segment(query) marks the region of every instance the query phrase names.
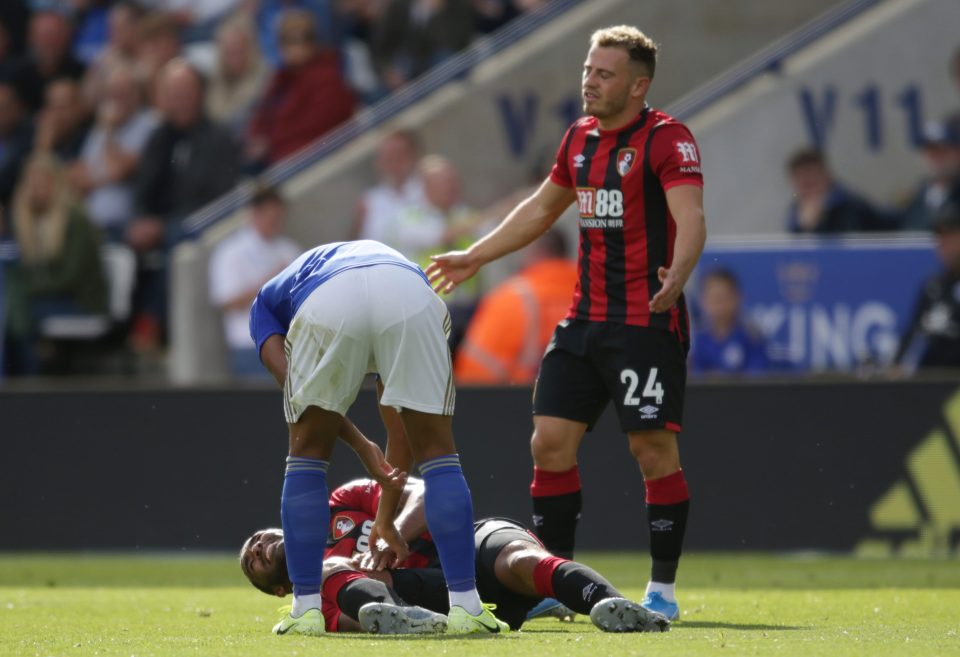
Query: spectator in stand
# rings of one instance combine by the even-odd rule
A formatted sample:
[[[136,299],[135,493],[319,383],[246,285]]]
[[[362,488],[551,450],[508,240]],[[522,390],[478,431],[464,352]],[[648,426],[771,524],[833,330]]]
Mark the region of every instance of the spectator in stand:
[[[472,5],[474,16],[474,26],[477,33],[486,34],[493,32],[502,27],[520,14],[514,0],[472,0]]]
[[[70,177],[74,186],[86,199],[86,210],[92,221],[100,227],[106,239],[112,242],[123,241],[127,225],[133,217],[134,176],[143,150],[157,123],[156,115],[145,106],[143,87],[131,65],[114,64],[105,82],[102,99],[97,111],[96,125],[84,143],[81,157],[70,170]]]
[[[483,297],[456,355],[454,372],[457,384],[505,384],[528,385],[534,383],[540,362],[558,322],[562,320],[569,309],[571,293],[576,284],[577,272],[576,265],[568,256],[565,240],[560,230],[554,229],[545,234],[523,251],[523,269]]]
[[[37,349],[40,339],[40,325],[44,318],[53,315],[107,312],[107,288],[101,262],[97,231],[72,198],[60,164],[51,154],[34,155],[25,166],[23,179],[17,190],[13,207],[14,233],[21,255],[17,264],[8,269],[6,288],[8,303],[7,328],[7,358],[11,374],[37,374],[40,370],[40,359]]]
[[[53,11],[40,11],[33,14],[30,19],[28,39],[29,43],[29,51],[19,58],[11,67],[10,77],[27,107],[32,112],[39,110],[44,100],[44,90],[48,83],[59,78],[81,79],[84,73],[84,65],[72,56],[70,51],[71,37],[71,28],[65,17],[61,14]]]
[[[255,24],[258,30],[258,38],[262,52],[272,68],[280,68],[284,62],[281,39],[280,26],[286,13],[293,10],[305,11],[313,16],[317,41],[325,47],[333,47],[339,44],[339,35],[336,17],[330,0],[258,0],[255,13]],[[379,4],[382,0],[368,0]]]
[[[3,0],[0,4],[0,72],[5,72],[7,64],[22,55],[26,45],[25,39],[30,13],[25,0]]]
[[[704,325],[694,336],[692,355],[690,359],[692,371],[696,373],[718,373],[731,374],[764,372],[771,368],[766,342],[762,335],[744,322],[741,316],[742,300],[739,282],[735,274],[727,269],[714,269],[706,274],[701,281],[699,300],[701,318]]]
[[[182,54],[182,42],[177,22],[172,16],[162,13],[147,13],[139,21],[137,30],[140,42],[137,51],[137,64],[140,74],[146,82],[148,90],[151,94],[155,93],[157,79],[166,65]]]
[[[109,40],[110,6],[114,0],[70,0],[73,15],[74,33],[72,51],[75,57],[86,65],[91,64]]]
[[[236,8],[240,0],[140,0],[142,4],[147,6],[152,10],[162,13],[172,18],[176,23],[185,41],[193,43],[199,41],[209,41],[214,33],[217,23],[228,15]]]
[[[317,37],[315,19],[310,12],[303,10],[288,10],[282,15],[279,28],[283,64],[274,74],[251,122],[247,154],[250,161],[256,164],[269,165],[301,149],[352,116],[355,105],[355,97],[340,74],[338,56],[335,50],[320,47]]]
[[[934,223],[937,251],[944,270],[926,281],[919,293],[912,319],[903,337],[894,362],[909,369],[915,364],[920,369],[960,368],[960,198],[950,198],[940,209]]]
[[[425,269],[430,263],[429,255],[439,250],[467,249],[478,236],[482,215],[463,201],[461,176],[451,161],[438,155],[428,155],[422,159],[418,167],[423,182],[425,205],[423,209],[410,207],[399,217],[404,239],[413,246],[414,237],[422,241],[423,247],[419,253],[404,253]],[[451,318],[451,333],[449,337],[451,348],[455,349],[461,342],[479,301],[483,279],[478,275],[465,282],[445,298]]]
[[[408,231],[407,223],[419,216],[425,216],[424,208],[426,203],[422,179],[417,169],[420,148],[415,133],[400,129],[388,135],[379,146],[375,158],[375,166],[380,182],[364,193],[359,204],[351,239],[371,239],[387,244],[407,255],[421,252],[425,247],[424,242],[436,242],[441,239],[443,229],[442,225],[432,231],[425,240],[420,239],[420,232],[415,226]]]
[[[115,66],[136,67],[140,38],[140,22],[143,16],[143,10],[131,0],[123,0],[110,7],[108,18],[108,40],[104,47],[89,64],[84,81],[84,95],[89,105],[95,105],[102,96],[107,77]]]
[[[940,209],[952,191],[960,182],[960,124],[954,125],[948,122],[932,122],[925,126],[922,153],[927,175],[905,210],[901,224],[902,229],[927,231],[931,230]]]
[[[253,195],[248,224],[222,241],[211,255],[209,274],[209,287],[211,302],[222,311],[226,341],[230,351],[232,372],[238,376],[270,376],[261,364],[258,352],[250,336],[249,321],[250,307],[261,286],[299,256],[302,250],[294,241],[282,235],[286,219],[286,202],[276,189],[264,186]]]
[[[79,81],[68,78],[60,78],[50,82],[45,89],[45,103],[37,119],[34,149],[40,151],[51,152],[65,164],[71,163],[79,157],[88,134],[91,128],[91,121],[86,103],[84,101]]]
[[[469,0],[395,0],[388,5],[374,32],[372,48],[375,64],[386,87],[391,90],[397,89],[468,45],[473,34],[473,16]]]
[[[212,122],[206,117],[203,107],[203,81],[199,73],[185,60],[177,59],[168,63],[159,75],[156,92],[157,104],[162,121],[149,138],[134,178],[134,209],[136,218],[129,224],[126,233],[127,242],[141,257],[141,270],[134,302],[133,348],[141,352],[153,352],[160,344],[166,307],[166,264],[168,252],[182,235],[181,222],[190,214],[232,188],[237,178],[239,156],[237,144],[227,129]]]
[[[228,127],[239,137],[244,133],[255,108],[263,93],[270,71],[260,52],[250,21],[243,14],[238,14],[223,24],[216,32],[217,58],[215,67],[209,79],[206,96],[207,112],[212,119]]]
[[[788,159],[787,168],[794,197],[787,214],[787,228],[791,233],[825,234],[881,230],[892,228],[894,223],[878,211],[867,201],[848,190],[835,180],[822,153],[814,149],[802,149]]]
[[[16,89],[11,83],[0,81],[0,206],[8,207],[20,174],[22,165],[33,147],[33,129],[25,108]]]

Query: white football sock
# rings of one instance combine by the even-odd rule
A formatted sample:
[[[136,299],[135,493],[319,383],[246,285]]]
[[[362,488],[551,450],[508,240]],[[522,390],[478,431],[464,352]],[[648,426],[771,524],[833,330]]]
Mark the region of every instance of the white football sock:
[[[294,596],[292,606],[291,615],[298,618],[311,609],[321,609],[321,593],[299,596]]]
[[[669,583],[671,584],[650,581],[647,586],[646,591],[647,595],[651,592],[659,592],[666,601],[671,602],[676,602],[675,591],[675,583]]]
[[[475,588],[468,591],[457,592],[453,591],[449,591],[449,603],[451,607],[455,606],[459,606],[466,610],[468,614],[475,616],[479,615],[483,610],[480,598],[477,589]]]

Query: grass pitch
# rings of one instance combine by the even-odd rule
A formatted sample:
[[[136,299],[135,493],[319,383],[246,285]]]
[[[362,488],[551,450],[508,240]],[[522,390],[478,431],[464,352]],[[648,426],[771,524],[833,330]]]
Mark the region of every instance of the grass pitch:
[[[696,555],[685,557],[681,569],[682,619],[666,634],[615,635],[598,632],[584,617],[566,625],[551,619],[528,623],[522,632],[492,638],[380,638],[357,635],[332,635],[316,639],[272,636],[270,632],[280,602],[247,587],[233,556],[0,556],[0,656],[120,656],[124,657],[219,656],[429,656],[566,657],[720,655],[885,656],[960,656],[960,563],[954,561],[857,560],[838,558]],[[638,599],[646,579],[646,555],[590,554],[581,556],[628,595]]]

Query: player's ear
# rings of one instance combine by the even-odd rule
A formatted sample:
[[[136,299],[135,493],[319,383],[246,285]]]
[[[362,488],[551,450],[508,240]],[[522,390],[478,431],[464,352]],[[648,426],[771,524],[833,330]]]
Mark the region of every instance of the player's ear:
[[[637,98],[643,97],[646,95],[651,83],[650,77],[646,73],[642,73],[636,77],[635,76],[630,93],[632,97]]]
[[[273,589],[274,595],[281,598],[285,597],[288,593],[287,587],[281,584],[276,584]]]

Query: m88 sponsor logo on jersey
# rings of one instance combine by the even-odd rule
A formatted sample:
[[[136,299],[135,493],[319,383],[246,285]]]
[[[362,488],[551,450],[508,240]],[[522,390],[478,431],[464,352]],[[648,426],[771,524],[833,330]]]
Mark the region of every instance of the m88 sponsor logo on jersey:
[[[616,229],[623,229],[624,204],[622,190],[589,187],[577,187],[578,206],[581,228]]]

